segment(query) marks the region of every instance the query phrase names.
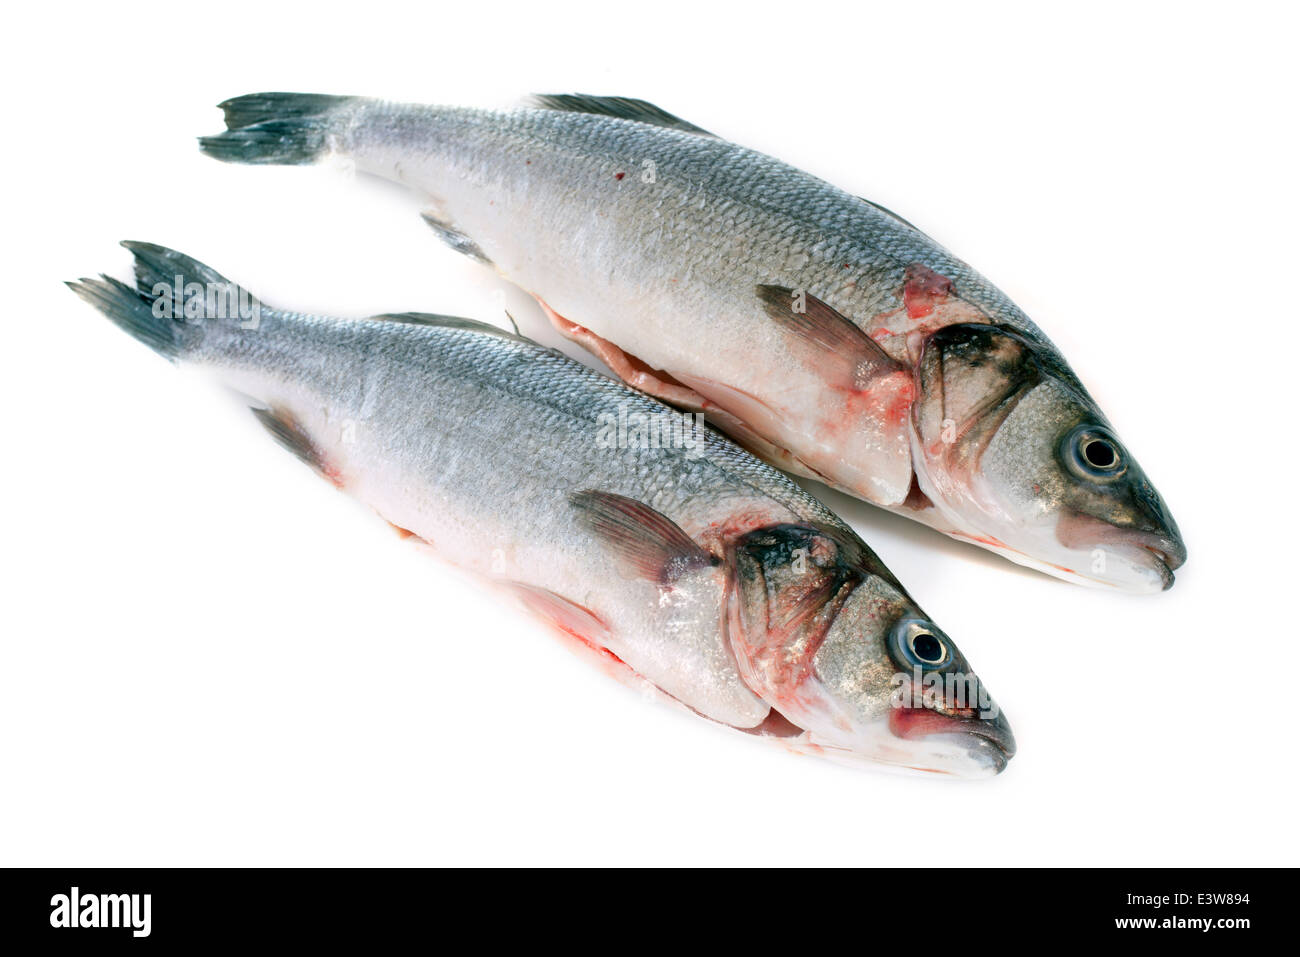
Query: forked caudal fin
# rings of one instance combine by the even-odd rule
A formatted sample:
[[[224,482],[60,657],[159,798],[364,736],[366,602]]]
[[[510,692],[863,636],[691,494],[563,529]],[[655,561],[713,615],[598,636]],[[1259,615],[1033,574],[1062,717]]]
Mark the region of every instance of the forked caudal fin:
[[[200,138],[200,149],[220,161],[253,164],[303,165],[314,162],[327,150],[326,137],[331,125],[331,115],[338,107],[356,98],[347,96],[271,92],[241,96],[220,103],[228,130],[220,134]]]
[[[255,319],[262,305],[250,294],[209,267],[174,250],[147,243],[124,241],[123,245],[135,255],[136,285],[134,289],[121,281],[105,276],[67,283],[72,290],[103,313],[119,327],[160,354],[174,360],[194,348],[203,338],[203,320],[229,320],[244,323]]]

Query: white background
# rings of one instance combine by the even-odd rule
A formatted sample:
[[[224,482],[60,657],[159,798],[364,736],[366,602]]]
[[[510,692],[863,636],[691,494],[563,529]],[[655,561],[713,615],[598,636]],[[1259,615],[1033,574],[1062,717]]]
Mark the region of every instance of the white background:
[[[1233,4],[1218,15],[1190,5],[996,6],[905,4],[564,4],[225,4],[27,8],[3,62],[5,104],[3,586],[0,643],[0,863],[37,865],[565,863],[714,864],[1281,864],[1296,854],[1295,519],[1296,16],[1281,5]],[[260,90],[354,93],[449,104],[508,105],[525,92],[586,92],[640,96],[719,134],[785,159],[900,212],[997,282],[1055,339],[1166,496],[1192,555],[1170,593],[1129,598],[1058,583],[831,493],[828,497],[962,646],[1011,718],[1021,750],[1002,777],[973,784],[854,771],[804,758],[644,701],[568,654],[541,626],[416,549],[284,454],[219,390],[162,362],[64,290],[60,281],[102,271],[128,276],[122,237],[169,244],[204,260],[275,305],[346,316],[419,309],[502,321],[499,280],[441,245],[402,195],[325,169],[232,167],[200,157],[193,137],[220,130],[219,99]],[[527,332],[555,343],[530,300],[511,290],[505,302]]]

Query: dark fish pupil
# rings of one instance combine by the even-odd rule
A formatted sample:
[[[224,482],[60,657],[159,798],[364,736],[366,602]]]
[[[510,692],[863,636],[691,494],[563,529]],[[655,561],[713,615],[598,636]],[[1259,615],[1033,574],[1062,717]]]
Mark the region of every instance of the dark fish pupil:
[[[1110,468],[1115,464],[1117,456],[1115,450],[1109,443],[1099,440],[1093,440],[1085,445],[1084,456],[1089,464],[1097,468]]]
[[[942,647],[937,638],[930,634],[923,633],[914,637],[912,644],[913,650],[921,660],[929,662],[938,662],[942,657]]]

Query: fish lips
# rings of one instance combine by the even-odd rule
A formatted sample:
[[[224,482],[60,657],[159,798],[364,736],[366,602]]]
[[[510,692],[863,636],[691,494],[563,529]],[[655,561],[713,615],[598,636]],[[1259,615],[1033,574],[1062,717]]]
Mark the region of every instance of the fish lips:
[[[1112,549],[1120,552],[1134,566],[1150,568],[1160,579],[1160,590],[1168,590],[1174,583],[1174,571],[1186,562],[1187,550],[1176,530],[1158,531],[1119,527],[1078,512],[1067,512],[1058,521],[1055,535],[1061,544],[1073,550]],[[1099,580],[1108,580],[1102,575]]]
[[[994,715],[986,717],[976,713],[948,713],[924,707],[902,706],[892,709],[889,718],[889,730],[897,737],[907,740],[924,738],[936,744],[950,744],[964,751],[967,758],[991,774],[1001,773],[1016,752],[1015,739],[1008,722],[1000,710]]]

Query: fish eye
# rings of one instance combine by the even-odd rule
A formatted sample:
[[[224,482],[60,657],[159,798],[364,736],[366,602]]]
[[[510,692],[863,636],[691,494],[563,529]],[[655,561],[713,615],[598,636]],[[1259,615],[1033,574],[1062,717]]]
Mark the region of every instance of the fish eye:
[[[1109,481],[1121,475],[1126,469],[1123,453],[1117,441],[1104,430],[1094,426],[1082,426],[1068,434],[1063,444],[1063,457],[1071,470],[1082,477],[1098,481]]]
[[[1111,469],[1118,466],[1118,453],[1114,446],[1108,440],[1100,438],[1090,438],[1083,442],[1081,448],[1082,455],[1089,465],[1099,469]]]
[[[937,668],[946,664],[953,658],[948,641],[941,631],[930,622],[913,618],[904,618],[893,629],[893,642],[899,657],[909,664],[925,668]]]
[[[941,662],[946,655],[942,644],[934,635],[927,632],[920,632],[910,638],[911,649],[917,657],[923,661],[933,664]]]

